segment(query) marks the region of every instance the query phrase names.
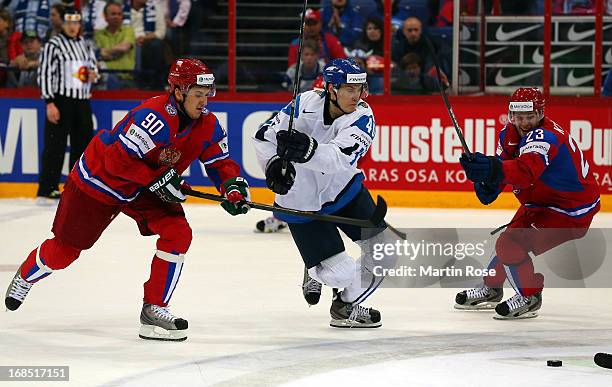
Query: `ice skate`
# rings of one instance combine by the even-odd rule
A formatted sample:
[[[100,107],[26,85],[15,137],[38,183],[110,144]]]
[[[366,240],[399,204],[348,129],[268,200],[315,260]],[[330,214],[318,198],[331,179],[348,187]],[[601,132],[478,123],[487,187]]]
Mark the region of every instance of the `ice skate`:
[[[539,292],[531,296],[525,297],[517,293],[512,297],[505,301],[498,304],[495,309],[497,314],[493,318],[500,320],[519,319],[534,318],[538,316],[537,312],[540,308],[542,304],[542,292]]]
[[[33,284],[26,281],[21,277],[20,272],[21,268],[17,270],[17,271],[13,279],[9,285],[6,293],[5,300],[5,305],[8,310],[14,311],[18,309],[24,301],[31,288]]]
[[[304,267],[304,274],[302,288],[304,297],[309,306],[315,305],[319,303],[322,288],[322,284],[310,277],[308,273],[308,269]]]
[[[462,291],[456,295],[454,308],[460,310],[489,310],[494,309],[496,305],[500,302],[503,296],[503,288],[490,288],[486,286],[481,286],[483,287],[474,288]]]
[[[139,338],[150,340],[175,341],[182,341],[187,339],[187,334],[188,322],[181,318],[174,316],[166,307],[150,304],[144,304],[141,312],[140,319],[142,325],[139,334]]]
[[[330,326],[340,328],[376,328],[382,326],[380,312],[374,309],[364,307],[360,305],[355,305],[342,301],[341,297],[341,293],[334,290],[334,294],[332,304],[330,310],[331,317]]]
[[[287,223],[284,222],[274,217],[269,217],[264,220],[259,221],[256,225],[256,232],[269,233],[274,233],[279,231],[287,227]]]
[[[59,191],[55,190],[46,195],[37,196],[36,200],[36,204],[40,206],[53,206],[58,204],[61,195]]]

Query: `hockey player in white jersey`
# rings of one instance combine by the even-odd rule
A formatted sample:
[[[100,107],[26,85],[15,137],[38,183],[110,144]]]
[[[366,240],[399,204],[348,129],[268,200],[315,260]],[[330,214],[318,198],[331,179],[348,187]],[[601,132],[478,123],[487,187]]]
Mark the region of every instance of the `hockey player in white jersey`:
[[[369,192],[363,185],[364,176],[356,163],[367,151],[375,137],[375,123],[372,109],[363,100],[367,95],[366,72],[350,59],[335,59],[324,68],[325,91],[306,91],[297,96],[294,117],[294,131],[288,131],[291,104],[287,105],[277,116],[261,125],[254,137],[255,147],[259,162],[265,170],[267,186],[276,193],[275,202],[282,207],[355,218],[368,219],[374,211],[375,205]],[[319,282],[342,291],[335,291],[330,311],[332,317],[330,325],[336,327],[359,327],[370,328],[382,326],[379,311],[361,306],[362,302],[376,290],[383,278],[372,275],[372,244],[384,239],[384,221],[379,228],[369,229],[302,218],[275,213],[276,217],[288,223],[290,231],[311,277]],[[361,246],[362,255],[356,260],[346,253],[339,229]],[[393,261],[383,265],[394,265]]]

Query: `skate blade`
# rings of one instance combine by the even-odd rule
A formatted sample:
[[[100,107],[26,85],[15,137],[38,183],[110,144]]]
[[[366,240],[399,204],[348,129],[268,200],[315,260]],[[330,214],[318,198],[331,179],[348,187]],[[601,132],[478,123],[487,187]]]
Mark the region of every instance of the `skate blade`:
[[[158,326],[150,325],[143,324],[140,329],[139,333],[139,337],[146,340],[171,341],[183,341],[187,339],[187,330],[166,330]]]
[[[513,316],[502,316],[497,314],[493,316],[494,319],[499,320],[514,320],[527,319],[534,318],[538,316],[538,313],[535,311],[531,312],[528,312],[524,314],[515,317]]]
[[[377,328],[382,326],[382,322],[368,324],[355,321],[351,321],[347,319],[339,320],[333,319],[329,322],[331,327],[340,328]]]
[[[464,305],[456,304],[454,305],[454,309],[465,311],[479,311],[494,310],[498,303],[499,302],[487,302],[476,305]]]
[[[36,205],[38,206],[45,207],[49,207],[56,206],[59,202],[59,197],[58,199],[54,199],[45,197],[37,197],[36,201]]]

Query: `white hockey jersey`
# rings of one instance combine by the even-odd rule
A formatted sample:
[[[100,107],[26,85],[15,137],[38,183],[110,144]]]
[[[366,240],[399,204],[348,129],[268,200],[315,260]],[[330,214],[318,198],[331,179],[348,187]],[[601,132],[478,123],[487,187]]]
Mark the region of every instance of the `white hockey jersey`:
[[[307,211],[319,211],[323,213],[332,213],[341,208],[353,199],[361,189],[364,175],[357,165],[358,160],[367,152],[375,136],[375,122],[373,112],[367,103],[360,101],[355,112],[336,118],[329,126],[324,123],[324,113],[325,97],[321,91],[307,91],[297,96],[294,118],[294,129],[309,135],[318,141],[318,146],[312,159],[305,163],[294,163],[296,171],[295,183],[286,195],[276,195],[275,202],[283,207]],[[276,133],[281,130],[287,130],[289,123],[290,103],[273,118],[261,125],[254,137],[255,147],[259,163],[264,170],[267,163],[277,152]],[[278,214],[281,219],[291,222],[307,221],[303,218],[297,219]]]

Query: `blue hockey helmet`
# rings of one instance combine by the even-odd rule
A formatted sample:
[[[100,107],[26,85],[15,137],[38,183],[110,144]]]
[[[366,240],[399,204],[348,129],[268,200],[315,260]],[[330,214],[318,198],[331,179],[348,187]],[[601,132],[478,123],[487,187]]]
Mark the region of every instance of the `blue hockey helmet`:
[[[365,98],[368,94],[367,73],[352,59],[334,59],[325,66],[323,70],[323,77],[326,84],[332,84],[336,91],[339,89],[341,84],[362,84],[362,93],[361,98]]]

